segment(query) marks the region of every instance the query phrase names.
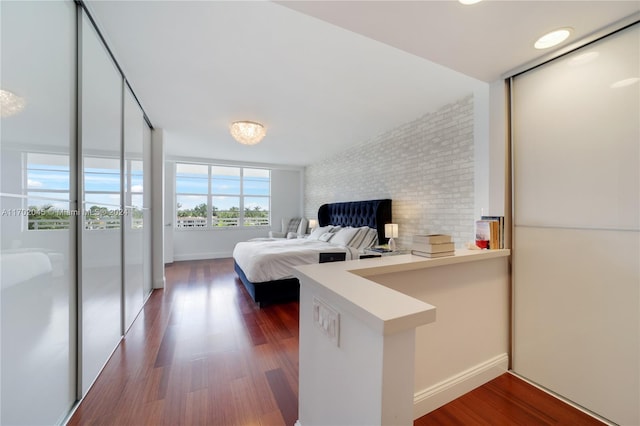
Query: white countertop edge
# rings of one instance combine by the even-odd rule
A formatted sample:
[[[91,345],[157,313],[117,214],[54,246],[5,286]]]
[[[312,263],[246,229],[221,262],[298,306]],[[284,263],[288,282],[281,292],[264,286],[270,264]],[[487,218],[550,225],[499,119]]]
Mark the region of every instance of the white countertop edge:
[[[372,276],[462,263],[509,256],[511,250],[457,250],[454,256],[431,259],[409,254],[331,263],[305,265],[295,268],[294,275],[300,279],[301,284],[310,286],[330,303],[333,302],[357,317],[375,330],[385,335],[396,333],[436,321],[436,307],[407,295],[391,289],[366,278]]]

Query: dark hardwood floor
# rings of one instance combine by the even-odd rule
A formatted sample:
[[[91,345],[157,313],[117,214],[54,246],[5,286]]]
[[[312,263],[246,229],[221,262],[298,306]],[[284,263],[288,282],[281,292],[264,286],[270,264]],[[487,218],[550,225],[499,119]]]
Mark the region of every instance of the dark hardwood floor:
[[[70,420],[68,425],[293,425],[297,419],[298,373],[298,302],[292,302],[257,308],[235,275],[232,258],[200,261],[177,262],[166,268],[167,287],[152,294],[144,309]],[[509,374],[506,374],[416,421],[414,426],[437,425],[590,425],[598,422]]]

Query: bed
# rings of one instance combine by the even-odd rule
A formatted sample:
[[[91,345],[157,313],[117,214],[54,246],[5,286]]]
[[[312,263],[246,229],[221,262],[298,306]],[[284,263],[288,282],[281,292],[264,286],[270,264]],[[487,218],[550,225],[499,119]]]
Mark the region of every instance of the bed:
[[[253,241],[241,242],[236,245],[233,252],[234,266],[239,278],[255,302],[261,306],[280,301],[297,299],[299,295],[299,282],[293,275],[293,269],[297,266],[319,262],[321,253],[345,253],[345,260],[358,259],[364,248],[379,243],[387,242],[384,233],[384,224],[392,222],[391,199],[371,200],[333,203],[321,205],[318,212],[318,225],[307,238]]]

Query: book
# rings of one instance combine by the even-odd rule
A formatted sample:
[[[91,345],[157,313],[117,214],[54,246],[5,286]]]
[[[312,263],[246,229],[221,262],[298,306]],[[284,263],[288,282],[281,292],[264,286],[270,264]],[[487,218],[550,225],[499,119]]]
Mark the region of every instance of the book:
[[[376,252],[381,253],[385,253],[393,251],[389,249],[388,246],[373,246],[375,247],[371,247],[367,248],[367,250]]]
[[[413,242],[415,243],[434,244],[438,244],[452,242],[451,236],[446,234],[427,234],[423,235],[413,235]]]
[[[478,247],[482,249],[489,248],[489,245],[491,237],[490,220],[476,220],[475,225],[475,242]]]
[[[435,244],[419,243],[413,242],[411,248],[415,250],[430,253],[437,253],[451,251],[455,250],[455,245],[453,242],[439,243]]]
[[[494,249],[504,249],[504,216],[481,216],[481,220],[486,220],[496,222],[497,225],[493,225],[497,228],[494,232],[498,234],[494,236],[495,240],[496,240],[492,246],[491,242],[489,248]]]
[[[431,253],[418,250],[411,250],[411,254],[428,258],[437,258],[442,257],[453,256],[455,253],[455,251],[450,251],[435,253]]]

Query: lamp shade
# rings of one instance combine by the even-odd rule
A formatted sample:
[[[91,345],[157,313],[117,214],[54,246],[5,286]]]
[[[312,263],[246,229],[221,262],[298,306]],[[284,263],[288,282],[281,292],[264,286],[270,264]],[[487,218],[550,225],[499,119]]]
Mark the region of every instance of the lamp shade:
[[[397,238],[398,236],[398,224],[390,223],[386,224],[385,225],[385,237],[388,238]]]
[[[246,145],[254,145],[260,142],[266,136],[266,130],[262,124],[250,121],[237,121],[230,124],[230,132],[234,139],[240,143]]]
[[[310,219],[309,222],[309,228],[313,230],[317,225],[318,224],[316,219]]]

